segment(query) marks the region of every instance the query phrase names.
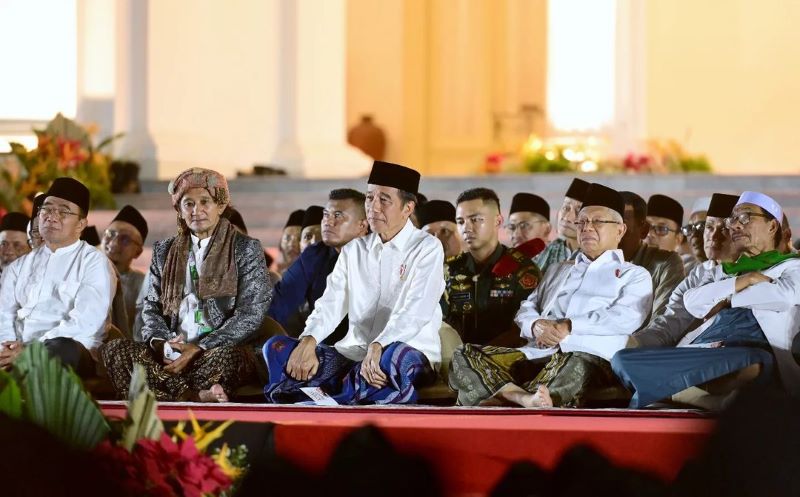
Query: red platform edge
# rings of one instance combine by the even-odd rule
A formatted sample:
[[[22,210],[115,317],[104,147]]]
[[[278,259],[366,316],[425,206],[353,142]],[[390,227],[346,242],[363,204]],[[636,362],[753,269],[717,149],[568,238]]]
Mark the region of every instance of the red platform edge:
[[[389,407],[362,406],[356,407],[282,406],[263,404],[207,404],[161,403],[157,409],[162,420],[171,421],[188,419],[190,409],[198,419],[221,421],[231,419],[242,422],[275,423],[274,438],[276,452],[310,471],[321,472],[335,447],[343,436],[355,427],[371,424],[380,427],[399,450],[422,456],[434,465],[449,496],[485,495],[513,462],[525,459],[533,461],[548,469],[555,466],[565,451],[577,444],[587,444],[597,449],[617,464],[641,470],[666,480],[673,480],[684,464],[702,449],[715,424],[715,419],[692,411],[672,410],[661,411],[610,409],[591,410],[557,409],[458,408],[417,406]],[[109,417],[124,417],[127,406],[122,402],[100,402],[102,409]]]

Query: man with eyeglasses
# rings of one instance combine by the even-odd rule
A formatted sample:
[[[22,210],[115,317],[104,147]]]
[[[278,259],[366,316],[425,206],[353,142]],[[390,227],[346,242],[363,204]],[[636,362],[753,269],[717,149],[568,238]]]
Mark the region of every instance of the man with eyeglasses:
[[[687,332],[703,323],[687,312],[684,302],[684,295],[687,290],[698,286],[709,279],[719,264],[733,261],[736,257],[728,230],[725,226],[725,221],[730,215],[740,196],[715,193],[708,204],[703,232],[706,261],[696,267],[681,281],[670,295],[668,303],[662,311],[653,313],[653,318],[645,328],[633,334],[627,347],[668,347],[675,346]]]
[[[458,196],[456,208],[456,225],[467,251],[445,262],[445,294],[443,304],[444,321],[458,332],[463,342],[484,345],[492,343],[518,345],[520,332],[512,320],[520,305],[536,287],[541,279],[541,273],[528,254],[519,250],[507,247],[499,242],[498,233],[503,221],[497,194],[489,188],[474,188],[463,192]],[[544,248],[544,242],[536,238],[538,251]]]
[[[684,240],[680,229],[682,225],[684,212],[680,203],[673,199],[664,195],[656,194],[650,197],[647,203],[647,221],[650,227],[646,240],[647,245],[669,251],[676,252]]]
[[[684,272],[687,276],[698,265],[702,263],[707,259],[704,248],[704,231],[707,214],[711,197],[701,197],[695,201],[690,212],[688,224],[681,227],[681,233],[684,237],[684,241],[679,248],[679,252],[684,265]]]
[[[103,341],[116,282],[114,271],[108,259],[99,251],[79,239],[81,231],[86,227],[90,200],[89,190],[76,179],[61,177],[53,182],[38,213],[40,231],[44,241],[43,246],[18,259],[3,272],[0,291],[0,368],[9,369],[26,344],[36,341],[42,342],[51,355],[58,357],[64,364],[73,368],[79,375],[86,376],[94,373],[94,362],[91,354]]]
[[[625,204],[624,222],[626,226],[626,231],[619,246],[625,256],[625,260],[644,268],[650,273],[653,285],[653,304],[651,312],[644,324],[646,325],[650,317],[663,312],[675,287],[683,280],[684,274],[683,264],[680,257],[676,252],[663,250],[648,245],[642,241],[647,236],[650,227],[647,221],[648,214],[647,205],[642,197],[632,192],[624,191],[620,193],[624,200]]]
[[[590,402],[596,390],[618,385],[608,362],[615,352],[624,347],[629,335],[638,329],[649,313],[652,301],[652,285],[650,276],[644,268],[625,261],[622,251],[617,248],[626,230],[623,220],[624,202],[619,192],[598,184],[591,184],[583,199],[583,204],[576,222],[580,251],[575,258],[550,267],[541,283],[522,305],[515,319],[527,344],[517,349],[467,344],[455,351],[449,378],[451,387],[458,392],[458,403],[462,405],[486,405],[513,404],[529,407],[581,407]],[[537,362],[542,369],[533,377],[520,375],[519,364]]]
[[[2,219],[0,223],[0,272],[17,259],[31,251],[27,238],[27,226],[30,220],[25,214],[18,212],[8,212]]]
[[[349,188],[331,190],[322,214],[321,227],[322,241],[306,248],[284,273],[283,278],[274,285],[272,302],[267,314],[279,323],[293,336],[299,335],[303,330],[307,316],[314,310],[316,301],[322,296],[326,288],[327,278],[333,270],[343,247],[352,240],[366,235],[369,229],[364,206],[365,194]],[[346,316],[330,336],[323,343],[331,346],[344,337],[349,327]],[[302,320],[295,319],[305,306]]]
[[[142,254],[143,248],[148,232],[148,224],[139,211],[131,205],[126,205],[118,213],[103,233],[101,244],[101,249],[115,266],[120,280],[124,302],[130,329],[132,329],[136,318],[136,303],[145,279],[144,273],[131,267],[132,262]]]
[[[766,386],[777,376],[773,374],[776,362],[780,378],[789,392],[796,393],[800,387],[800,369],[790,350],[800,322],[800,258],[793,254],[783,254],[776,249],[781,239],[782,208],[774,199],[762,193],[748,191],[741,195],[724,223],[730,235],[736,262],[709,263],[712,267],[700,275],[700,281],[684,290],[683,303],[690,317],[677,312],[674,318],[689,323],[681,334],[666,330],[637,335],[637,341],[647,343],[654,341],[672,343],[679,338],[678,346],[620,351],[613,361],[615,372],[633,394],[630,407],[640,408],[663,399],[670,399],[708,409],[721,407],[732,391],[747,382],[756,381]],[[713,198],[707,221],[708,231],[718,229],[718,221],[711,215],[716,213]],[[716,254],[709,252],[710,260]]]
[[[574,223],[580,210],[585,193],[589,186],[589,183],[578,178],[574,178],[569,187],[557,215],[557,238],[549,243],[544,250],[535,257],[534,261],[543,273],[547,271],[550,265],[559,263],[570,258],[578,248],[577,233]]]
[[[550,217],[550,207],[546,200],[537,195],[523,192],[515,194],[512,201],[507,222],[505,228],[508,234],[512,247],[518,248],[525,243],[535,239],[539,239],[546,242],[551,232]]]

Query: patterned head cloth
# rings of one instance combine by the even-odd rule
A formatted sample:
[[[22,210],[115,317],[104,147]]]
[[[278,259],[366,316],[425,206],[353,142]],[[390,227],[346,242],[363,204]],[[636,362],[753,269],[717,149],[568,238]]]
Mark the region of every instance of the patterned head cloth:
[[[193,168],[184,171],[177,176],[168,186],[168,192],[171,196],[173,206],[177,211],[181,199],[189,189],[196,188],[204,188],[208,190],[210,194],[217,204],[226,204],[230,200],[228,183],[225,177],[221,174],[212,170],[200,168]]]

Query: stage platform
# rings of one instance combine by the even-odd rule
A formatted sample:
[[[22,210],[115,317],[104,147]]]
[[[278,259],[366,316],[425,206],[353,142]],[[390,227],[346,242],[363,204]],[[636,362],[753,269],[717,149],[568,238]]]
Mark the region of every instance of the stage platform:
[[[576,444],[587,444],[597,449],[618,464],[646,471],[666,480],[673,479],[685,462],[699,452],[716,423],[714,418],[694,411],[599,409],[594,410],[430,407],[413,406],[395,407],[334,407],[239,404],[209,404],[159,403],[159,415],[164,422],[188,419],[189,408],[201,419],[221,421],[231,419],[245,423],[273,424],[271,432],[272,450],[309,470],[319,472],[324,468],[332,451],[343,435],[356,427],[370,424],[380,427],[400,450],[421,455],[435,465],[449,496],[485,496],[511,463],[525,458],[552,469],[566,450]],[[100,402],[104,412],[111,417],[124,417],[126,410],[123,402]]]

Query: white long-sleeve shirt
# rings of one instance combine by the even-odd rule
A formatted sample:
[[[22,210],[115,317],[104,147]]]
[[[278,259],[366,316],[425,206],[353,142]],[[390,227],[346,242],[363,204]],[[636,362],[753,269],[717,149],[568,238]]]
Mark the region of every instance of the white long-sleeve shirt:
[[[521,336],[529,340],[528,344],[520,349],[529,359],[546,357],[560,350],[564,352],[586,352],[609,360],[617,351],[625,347],[629,335],[639,328],[649,315],[652,305],[653,293],[651,275],[643,268],[625,261],[622,250],[607,250],[593,262],[581,252],[559,286],[551,290],[556,292],[555,298],[545,299],[550,302],[545,309],[537,309],[538,288],[523,302],[515,320],[521,330]],[[541,348],[536,345],[531,326],[539,319],[566,319],[571,321],[571,332],[554,348]]]
[[[100,345],[105,334],[105,328],[116,287],[116,276],[111,263],[103,253],[83,241],[78,241],[68,246],[51,251],[46,244],[13,262],[3,273],[0,282],[0,341],[21,340],[26,343],[60,337],[72,338],[91,350]]]
[[[434,237],[416,228],[409,221],[394,238],[384,244],[376,233],[353,240],[343,247],[332,272],[328,277],[325,291],[315,304],[315,308],[307,320],[305,329],[301,336],[313,336],[318,344],[331,334],[346,314],[349,320],[349,328],[345,337],[334,345],[337,351],[351,360],[360,361],[365,357],[368,345],[376,341],[384,347],[394,342],[403,342],[423,353],[435,369],[441,361],[441,346],[439,333],[442,317],[439,301],[445,286],[443,272],[444,255],[441,243]]]
[[[752,285],[739,292],[735,291],[736,276],[726,275],[720,265],[716,267],[709,278],[709,283],[688,290],[684,295],[685,309],[694,316],[701,319],[707,315],[713,307],[723,300],[729,299],[732,308],[747,308],[752,310],[753,314],[769,342],[775,355],[783,384],[792,393],[800,392],[800,368],[792,353],[793,341],[800,328],[800,259],[790,259],[759,272],[771,278],[772,282],[763,282]],[[705,324],[694,333],[687,335],[679,345],[684,345],[715,321],[709,318]]]
[[[642,330],[633,335],[639,339],[641,346],[675,346],[683,337],[687,336],[686,329],[697,319],[687,311],[684,304],[684,294],[689,290],[703,285],[713,280],[717,261],[708,260],[696,265],[673,291],[670,296],[668,304],[662,313],[653,317],[649,324]],[[690,333],[695,337],[697,329]]]
[[[195,312],[200,308],[200,301],[196,294],[192,292],[191,269],[189,261],[187,259],[183,297],[179,309],[178,316],[180,321],[179,325],[179,329],[185,341],[189,343],[196,343],[199,339],[199,325],[195,320]],[[198,275],[202,275],[203,263],[211,238],[200,239],[194,235],[190,235],[191,243],[191,249],[194,254],[196,268]],[[201,324],[205,324],[205,318]]]

